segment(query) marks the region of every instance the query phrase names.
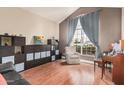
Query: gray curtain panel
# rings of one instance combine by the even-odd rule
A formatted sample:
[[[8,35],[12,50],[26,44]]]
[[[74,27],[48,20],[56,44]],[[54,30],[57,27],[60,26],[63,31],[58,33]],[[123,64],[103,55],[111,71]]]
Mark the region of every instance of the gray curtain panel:
[[[68,37],[68,44],[66,45],[70,46],[71,43],[76,29],[78,21],[78,17],[75,18],[70,20],[69,21],[68,26],[69,24],[68,28],[69,26]]]
[[[97,12],[94,12],[87,14],[83,16],[80,16],[80,21],[81,25],[84,30],[85,34],[87,35],[89,39],[96,47],[96,58],[100,58],[101,54],[100,56],[101,52],[101,50],[100,49],[98,39],[99,41],[99,11],[95,11]]]

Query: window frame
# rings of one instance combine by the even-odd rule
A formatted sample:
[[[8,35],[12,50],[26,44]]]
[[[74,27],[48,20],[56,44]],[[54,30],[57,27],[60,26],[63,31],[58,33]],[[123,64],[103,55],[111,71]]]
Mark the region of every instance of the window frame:
[[[96,49],[97,48],[93,45],[95,44],[92,44],[92,43],[86,35],[84,31],[81,26],[80,22],[78,19],[78,23],[75,31],[71,45],[74,46],[76,46],[76,51],[82,54],[83,55],[95,55]],[[84,43],[81,43],[81,37],[83,37],[84,41],[83,39]],[[80,49],[77,48],[81,47],[80,48]],[[81,32],[76,32],[79,31]],[[76,41],[77,38],[77,43]],[[88,42],[90,43],[85,43]],[[84,48],[85,46],[86,48]],[[84,51],[85,49],[85,53]],[[87,46],[88,47],[86,47],[86,46]],[[93,50],[92,51],[92,49],[93,49]]]

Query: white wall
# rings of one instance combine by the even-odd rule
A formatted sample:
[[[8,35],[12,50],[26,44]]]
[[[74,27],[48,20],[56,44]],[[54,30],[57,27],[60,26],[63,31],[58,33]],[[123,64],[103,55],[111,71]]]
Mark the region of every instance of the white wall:
[[[121,39],[124,39],[124,8],[122,8],[122,30],[121,35]]]
[[[16,35],[23,34],[21,35],[26,36],[26,44],[32,44],[33,42],[33,36],[38,35],[44,35],[45,37],[45,43],[47,39],[53,37],[53,36],[57,39],[59,39],[59,26],[58,24],[54,22],[41,17],[42,16],[36,15],[34,14],[19,8],[0,8],[0,34],[8,33],[11,34],[18,34]]]

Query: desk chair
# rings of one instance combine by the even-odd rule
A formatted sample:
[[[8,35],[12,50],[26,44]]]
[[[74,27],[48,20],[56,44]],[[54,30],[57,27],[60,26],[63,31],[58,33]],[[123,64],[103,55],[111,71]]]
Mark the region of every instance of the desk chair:
[[[107,62],[105,60],[104,62],[104,57],[101,58],[103,59],[95,59],[94,62],[94,73],[96,68],[96,62],[98,65],[99,66],[103,69],[102,70],[101,79],[103,79],[103,76],[105,72],[105,67],[107,66]]]

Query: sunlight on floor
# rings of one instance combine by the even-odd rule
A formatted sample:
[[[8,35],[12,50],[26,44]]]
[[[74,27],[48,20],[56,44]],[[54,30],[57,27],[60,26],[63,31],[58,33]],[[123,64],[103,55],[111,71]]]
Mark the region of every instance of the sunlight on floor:
[[[82,59],[81,58],[80,63],[88,63],[93,64],[93,61],[91,61]]]

